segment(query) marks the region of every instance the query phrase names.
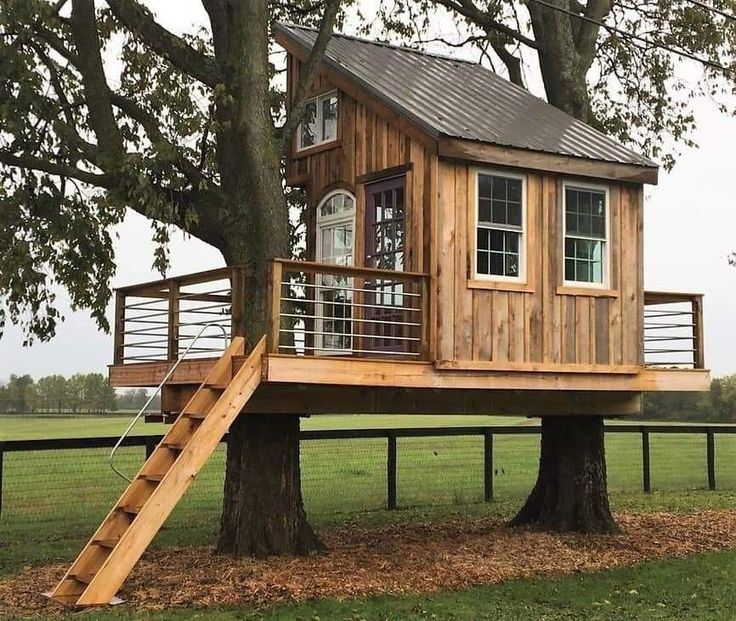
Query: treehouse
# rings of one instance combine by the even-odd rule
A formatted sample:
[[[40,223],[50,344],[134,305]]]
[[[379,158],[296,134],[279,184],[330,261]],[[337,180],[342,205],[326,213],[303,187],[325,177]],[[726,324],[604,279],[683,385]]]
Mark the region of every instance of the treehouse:
[[[643,187],[657,182],[658,165],[474,63],[337,35],[330,42],[309,94],[304,119],[291,139],[286,164],[288,185],[303,188],[307,201],[306,261],[278,259],[271,262],[266,308],[268,331],[258,343],[243,342],[243,302],[251,277],[245,267],[236,266],[120,288],[116,294],[114,358],[109,375],[114,386],[162,387],[162,418],[174,424],[54,592],[54,599],[80,605],[108,602],[238,413],[459,413],[620,416],[640,413],[642,391],[707,390],[709,379],[703,357],[701,295],[643,290]],[[317,33],[298,26],[276,25],[276,40],[288,53],[287,87],[290,102]]]

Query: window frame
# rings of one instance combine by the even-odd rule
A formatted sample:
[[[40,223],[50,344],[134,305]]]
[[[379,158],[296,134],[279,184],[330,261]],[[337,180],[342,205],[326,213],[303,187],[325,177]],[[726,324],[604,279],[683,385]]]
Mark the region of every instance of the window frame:
[[[314,256],[316,262],[328,265],[322,256],[322,243],[323,229],[348,222],[352,222],[352,238],[351,242],[352,252],[350,266],[355,265],[356,258],[355,253],[357,210],[357,198],[353,192],[345,188],[337,188],[325,194],[317,203],[315,211],[315,243]],[[325,347],[325,338],[328,334],[321,334],[324,330],[324,322],[326,318],[335,321],[341,320],[334,317],[326,317],[323,311],[325,303],[316,298],[320,293],[315,293],[315,329],[319,333],[315,335],[314,351],[316,355],[340,356],[353,354],[355,334],[350,335],[350,346],[344,349],[330,348]],[[320,211],[327,201],[340,194],[349,196],[354,204],[352,210],[344,212],[322,216]],[[353,316],[348,320],[353,327]],[[353,287],[349,278],[349,287]],[[350,305],[353,308],[351,300]]]
[[[474,188],[473,197],[473,225],[472,229],[473,237],[469,246],[471,250],[471,280],[488,283],[492,282],[522,285],[527,285],[527,240],[528,236],[527,221],[527,174],[491,168],[472,168]],[[477,237],[480,226],[479,219],[479,175],[485,175],[520,180],[522,185],[521,190],[521,231],[509,228],[504,228],[500,225],[490,227],[482,226],[487,230],[499,230],[509,232],[516,232],[520,233],[519,248],[519,276],[511,276],[479,273],[477,267],[477,260],[478,246]]]
[[[336,97],[337,115],[335,121],[335,133],[334,137],[327,139],[322,138],[307,146],[302,145],[302,129],[304,118],[298,125],[296,131],[296,139],[297,153],[309,150],[338,140],[339,130],[339,118],[341,103],[338,89],[334,89],[308,98],[305,102],[305,108],[311,101],[316,101],[317,113],[316,122],[321,134],[323,125],[323,109],[321,102],[334,96]]]
[[[569,179],[563,181],[561,194],[562,218],[561,265],[563,286],[571,288],[582,288],[598,290],[610,290],[611,239],[610,196],[610,185]],[[566,259],[565,243],[568,236],[567,231],[567,209],[566,194],[568,188],[582,190],[592,190],[604,193],[605,207],[604,217],[605,221],[605,239],[601,240],[597,238],[575,236],[571,236],[572,239],[581,239],[595,241],[603,241],[602,265],[602,283],[571,280],[566,279],[565,263]]]

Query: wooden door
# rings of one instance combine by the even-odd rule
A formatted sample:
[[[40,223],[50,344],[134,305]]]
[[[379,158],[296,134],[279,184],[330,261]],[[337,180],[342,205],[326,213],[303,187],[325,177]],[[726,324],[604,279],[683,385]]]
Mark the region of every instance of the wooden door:
[[[365,266],[384,270],[403,271],[404,266],[405,212],[405,177],[401,176],[367,185],[365,205]],[[405,342],[407,315],[404,310],[405,298],[403,284],[391,279],[374,279],[365,283],[366,294],[365,319],[363,332],[366,336],[363,347],[369,353],[398,353],[405,350]]]

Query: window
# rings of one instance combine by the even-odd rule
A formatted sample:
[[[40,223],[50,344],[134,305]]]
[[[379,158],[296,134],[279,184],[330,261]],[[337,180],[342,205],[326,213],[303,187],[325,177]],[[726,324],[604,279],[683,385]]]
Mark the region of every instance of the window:
[[[523,279],[524,189],[524,177],[479,172],[477,176],[477,213],[475,271],[476,276],[518,280]]]
[[[564,278],[566,282],[580,284],[605,285],[606,281],[607,261],[607,192],[605,188],[570,185],[564,185],[564,207],[565,211],[564,228]]]
[[[299,150],[334,140],[337,136],[337,108],[338,101],[337,92],[332,92],[310,99],[306,102],[304,116],[297,131],[299,139]]]
[[[317,349],[325,353],[346,352],[352,348],[352,307],[353,285],[352,278],[324,274],[317,277]],[[355,198],[345,191],[338,191],[328,195],[320,204],[317,211],[317,258],[320,262],[339,265],[353,265]]]

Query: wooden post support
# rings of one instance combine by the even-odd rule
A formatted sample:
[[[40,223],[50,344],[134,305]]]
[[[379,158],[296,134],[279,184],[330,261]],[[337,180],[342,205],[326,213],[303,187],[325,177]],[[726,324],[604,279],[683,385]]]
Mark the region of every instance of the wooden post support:
[[[395,434],[389,432],[387,447],[387,509],[392,510],[397,509],[397,443]]]
[[[425,276],[421,280],[420,285],[421,297],[419,298],[421,306],[421,310],[420,314],[421,320],[420,332],[421,336],[420,353],[423,360],[431,360],[431,353],[429,341],[430,339],[430,306],[429,283],[429,278]]]
[[[270,353],[278,353],[280,344],[281,316],[281,298],[283,273],[282,264],[278,261],[272,261],[269,265],[268,292],[267,296],[268,312],[267,324],[268,328],[267,339],[267,351]]]
[[[174,280],[170,280],[168,284],[168,329],[167,360],[174,360],[178,359],[179,333],[179,283]]]
[[[709,428],[706,431],[707,464],[708,486],[711,491],[716,490],[715,455],[715,450],[714,433],[713,429]]]
[[[700,295],[692,298],[693,326],[694,356],[693,360],[695,369],[701,369],[705,368],[704,355],[703,320],[702,311],[703,307],[702,305],[703,297]]]
[[[245,336],[246,327],[245,322],[245,304],[246,282],[246,272],[244,267],[240,266],[232,267],[231,286],[231,338],[235,336]]]
[[[126,297],[124,293],[120,291],[116,291],[115,298],[114,333],[114,343],[113,364],[119,365],[124,363],[125,321],[125,311]]]
[[[650,469],[650,454],[649,433],[646,429],[642,428],[642,471],[643,491],[648,494],[651,490]]]
[[[484,430],[484,498],[487,503],[494,499],[494,483],[493,478],[494,474],[493,459],[493,432],[489,429]]]

